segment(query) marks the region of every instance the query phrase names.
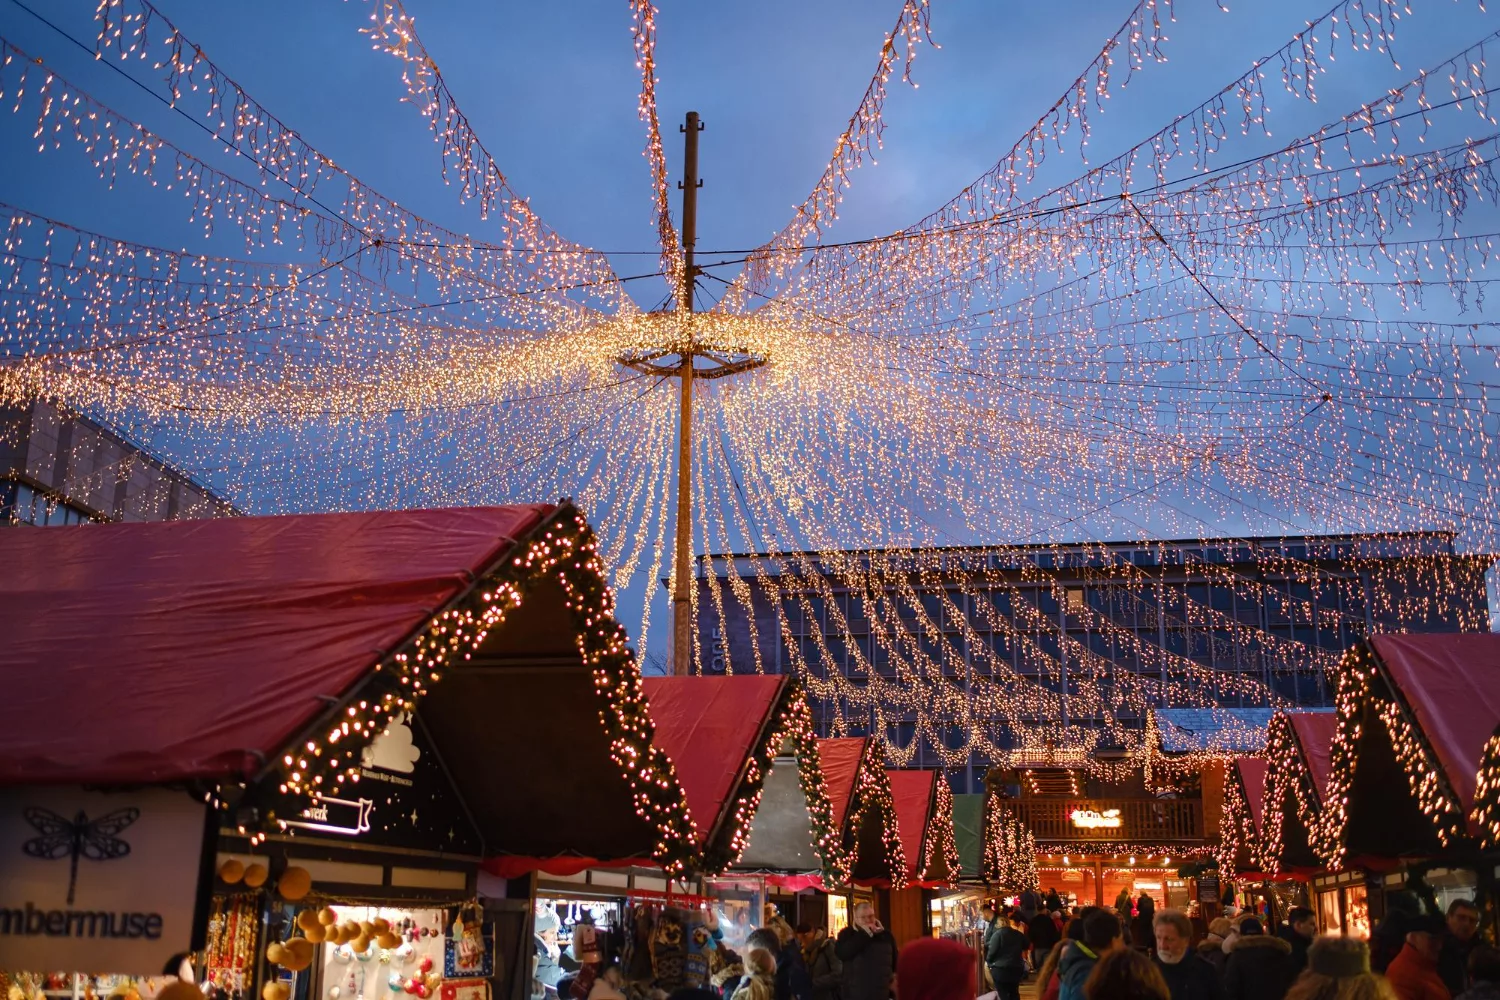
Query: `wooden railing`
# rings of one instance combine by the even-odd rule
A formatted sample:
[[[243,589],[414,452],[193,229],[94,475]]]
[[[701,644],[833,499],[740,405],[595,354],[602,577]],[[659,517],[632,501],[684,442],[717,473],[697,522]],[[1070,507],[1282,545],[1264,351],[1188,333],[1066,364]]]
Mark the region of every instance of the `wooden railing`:
[[[1020,798],[1005,803],[1029,826],[1038,841],[1120,841],[1148,844],[1203,840],[1202,808],[1200,799],[1074,799]]]

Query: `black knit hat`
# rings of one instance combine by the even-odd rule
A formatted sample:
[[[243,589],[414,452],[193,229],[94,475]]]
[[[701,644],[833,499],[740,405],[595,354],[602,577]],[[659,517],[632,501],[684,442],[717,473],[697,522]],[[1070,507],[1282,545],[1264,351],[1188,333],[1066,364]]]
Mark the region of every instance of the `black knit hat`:
[[[1308,967],[1310,972],[1333,978],[1346,978],[1370,973],[1369,945],[1363,940],[1356,938],[1326,935],[1317,938],[1310,947],[1308,953]]]

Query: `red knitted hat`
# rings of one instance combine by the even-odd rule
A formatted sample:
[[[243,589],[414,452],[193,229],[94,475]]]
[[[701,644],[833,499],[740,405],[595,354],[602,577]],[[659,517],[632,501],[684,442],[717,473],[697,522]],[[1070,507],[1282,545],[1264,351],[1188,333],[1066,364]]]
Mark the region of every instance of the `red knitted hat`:
[[[975,1000],[975,952],[970,948],[954,940],[925,937],[910,941],[900,952],[898,962],[898,1000]]]

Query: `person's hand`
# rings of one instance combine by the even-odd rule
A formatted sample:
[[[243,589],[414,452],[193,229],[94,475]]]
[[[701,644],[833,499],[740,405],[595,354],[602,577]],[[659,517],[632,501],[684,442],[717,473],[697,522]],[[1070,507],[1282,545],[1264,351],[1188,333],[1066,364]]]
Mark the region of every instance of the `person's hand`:
[[[876,918],[872,916],[869,921],[868,926],[868,930],[872,935],[881,933],[884,929],[882,923]]]
[[[706,908],[705,919],[705,926],[711,931],[719,929],[719,922],[716,908],[711,904]]]

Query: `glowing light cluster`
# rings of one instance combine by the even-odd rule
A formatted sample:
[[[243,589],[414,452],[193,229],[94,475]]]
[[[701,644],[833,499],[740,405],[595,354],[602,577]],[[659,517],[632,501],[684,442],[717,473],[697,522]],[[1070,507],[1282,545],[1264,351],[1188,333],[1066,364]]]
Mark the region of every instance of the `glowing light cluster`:
[[[1037,870],[1037,846],[1035,838],[1029,827],[1011,812],[1000,797],[988,794],[985,800],[982,857],[983,876],[988,883],[1006,892],[1020,892],[1026,889],[1040,889],[1040,882]]]
[[[1433,553],[1430,534],[1386,537],[1387,562],[1360,551],[1296,556],[1265,543],[1239,542],[1285,590],[1198,555],[1191,570],[1245,602],[1284,609],[1285,625],[1249,622],[1191,593],[1174,608],[1144,599],[1165,571],[1103,545],[1068,547],[1074,538],[1209,539],[1227,533],[1452,531],[1461,554],[1499,544],[1495,323],[1484,314],[1497,232],[1485,230],[1500,191],[1485,39],[1417,69],[1393,69],[1397,0],[1344,1],[1113,159],[1082,162],[1091,119],[1129,78],[1166,60],[1170,4],[1141,0],[1088,66],[988,170],[926,218],[880,239],[823,244],[854,170],[881,148],[888,81],[931,37],[926,0],[903,0],[872,77],[807,200],[708,313],[642,312],[602,254],[563,237],[541,221],[477,136],[400,0],[370,0],[363,30],[433,138],[441,176],[480,219],[472,234],[436,225],[371,187],[261,105],[148,0],[102,0],[96,51],[113,66],[161,70],[144,84],[201,127],[214,157],[179,146],[0,38],[0,94],[34,126],[38,156],[87,164],[128,195],[244,242],[244,259],[130,242],[17,207],[0,208],[0,403],[46,397],[118,427],[253,512],[489,503],[569,495],[595,516],[600,556],[617,588],[660,580],[671,511],[676,384],[618,361],[669,360],[689,344],[766,360],[752,372],[694,385],[694,551],[747,555],[709,560],[704,608],[745,622],[752,649],[732,660],[728,634],[695,636],[700,668],[758,672],[784,665],[830,713],[833,734],[868,731],[898,768],[927,748],[945,766],[1066,761],[1097,776],[1199,764],[1157,758],[1140,725],[1155,706],[1291,705],[1271,679],[1333,667],[1315,633],[1365,628],[1356,599],[1413,620],[1483,629],[1478,612],[1448,610],[1446,595],[1476,589],[1483,561]],[[630,0],[653,203],[667,280],[677,290],[667,171],[655,106],[657,10],[649,0]],[[1317,126],[1271,137],[1273,115],[1311,101],[1337,58],[1394,77]],[[1115,585],[1169,641],[1148,642],[1094,607],[1070,605],[1059,568],[1083,557],[1090,585]],[[1217,651],[1252,650],[1258,669],[1209,670],[1184,651],[1198,641]],[[1100,743],[1126,747],[1131,761],[1089,761]],[[650,649],[653,601],[632,636]],[[452,629],[485,628],[482,609]]]
[[[1280,874],[1287,866],[1285,853],[1289,826],[1295,822],[1306,837],[1309,846],[1316,856],[1326,857],[1330,850],[1325,842],[1327,826],[1323,805],[1325,789],[1319,787],[1308,758],[1308,749],[1304,747],[1287,713],[1277,712],[1270,723],[1265,754],[1268,762],[1264,791],[1261,822],[1256,856],[1261,870],[1270,875]]]

